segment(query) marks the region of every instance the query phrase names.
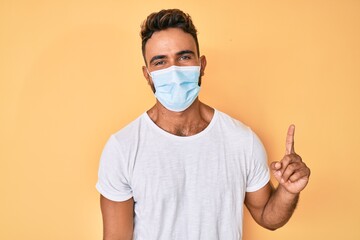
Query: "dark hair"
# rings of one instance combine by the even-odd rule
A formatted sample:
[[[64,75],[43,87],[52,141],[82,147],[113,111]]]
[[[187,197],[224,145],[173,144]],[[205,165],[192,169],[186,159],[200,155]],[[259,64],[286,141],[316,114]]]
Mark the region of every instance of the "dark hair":
[[[162,10],[158,12],[151,13],[143,23],[141,26],[142,50],[142,53],[146,64],[145,53],[145,46],[148,40],[150,39],[154,32],[165,30],[169,28],[180,28],[185,32],[191,34],[195,41],[197,49],[198,56],[200,55],[199,46],[197,36],[197,31],[195,27],[189,14],[187,14],[182,11],[178,9],[165,9],[167,10]]]

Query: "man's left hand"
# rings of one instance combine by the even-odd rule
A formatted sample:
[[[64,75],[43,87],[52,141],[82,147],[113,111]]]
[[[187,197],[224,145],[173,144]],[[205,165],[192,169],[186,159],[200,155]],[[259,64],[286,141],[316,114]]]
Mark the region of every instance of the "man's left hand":
[[[301,192],[306,186],[309,180],[310,174],[310,170],[302,160],[300,156],[295,153],[294,146],[294,140],[295,126],[291,124],[287,132],[286,143],[286,150],[285,155],[281,161],[271,163],[270,168],[279,184],[288,192],[293,194],[297,194]]]

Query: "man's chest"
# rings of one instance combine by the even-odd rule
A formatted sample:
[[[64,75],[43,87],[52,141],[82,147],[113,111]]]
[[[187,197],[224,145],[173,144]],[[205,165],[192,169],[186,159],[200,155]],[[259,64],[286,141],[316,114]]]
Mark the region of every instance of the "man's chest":
[[[135,162],[132,175],[131,186],[133,192],[134,200],[140,202],[145,200],[160,201],[171,199],[182,199],[190,196],[197,201],[201,201],[206,198],[215,199],[220,199],[224,196],[230,194],[234,194],[240,197],[244,194],[246,183],[246,167],[245,160],[246,156],[243,152],[225,151],[218,148],[203,149],[182,149],[182,152],[175,148],[161,149],[138,153]]]

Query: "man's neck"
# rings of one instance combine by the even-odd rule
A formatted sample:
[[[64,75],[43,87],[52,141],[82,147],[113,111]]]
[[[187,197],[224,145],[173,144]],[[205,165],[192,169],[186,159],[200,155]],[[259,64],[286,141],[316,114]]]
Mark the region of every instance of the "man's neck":
[[[149,110],[147,112],[149,116],[156,125],[162,129],[172,134],[179,136],[189,136],[194,135],[202,131],[207,127],[210,122],[212,118],[214,113],[214,109],[202,103],[197,99],[189,108],[184,111],[180,112],[174,112],[169,110],[165,108],[158,102]]]

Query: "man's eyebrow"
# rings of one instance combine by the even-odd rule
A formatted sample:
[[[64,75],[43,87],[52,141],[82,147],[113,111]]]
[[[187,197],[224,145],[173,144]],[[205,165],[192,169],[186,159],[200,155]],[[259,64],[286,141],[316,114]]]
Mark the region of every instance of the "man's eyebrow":
[[[189,50],[183,50],[181,51],[176,53],[176,55],[181,56],[179,55],[190,54],[195,55],[195,53],[193,51]]]
[[[149,63],[150,64],[156,60],[168,58],[167,57],[166,55],[157,55],[153,57],[152,57]],[[186,54],[190,54],[194,55],[196,54],[192,51],[190,50],[184,50],[177,52],[176,55],[179,56]]]
[[[153,57],[152,57],[149,63],[150,63],[150,64],[156,60],[161,59],[162,59],[166,58],[166,55],[157,55]]]

